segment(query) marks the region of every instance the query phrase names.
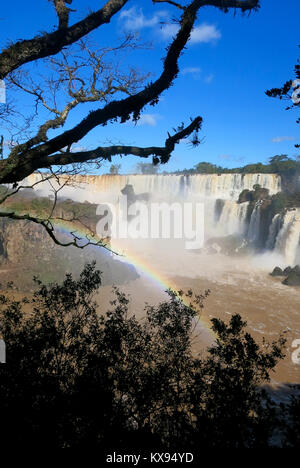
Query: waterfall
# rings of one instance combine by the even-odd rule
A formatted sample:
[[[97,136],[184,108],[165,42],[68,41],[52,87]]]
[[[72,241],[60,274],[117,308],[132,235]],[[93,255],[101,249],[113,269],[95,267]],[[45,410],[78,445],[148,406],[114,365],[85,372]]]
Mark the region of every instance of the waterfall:
[[[300,209],[299,208],[295,209],[289,210],[284,214],[282,222],[282,226],[280,230],[276,239],[275,247],[275,251],[283,255],[285,259],[287,265],[293,266],[298,261],[300,233]]]
[[[71,184],[65,187],[59,195],[81,202],[86,201],[97,204],[111,203],[116,204],[125,185],[132,185],[135,194],[150,193],[150,201],[177,202],[203,202],[205,207],[205,239],[218,236],[235,235],[243,236],[253,243],[259,243],[262,231],[261,202],[257,203],[252,212],[248,228],[246,223],[249,202],[237,203],[239,195],[244,189],[252,190],[254,185],[258,184],[262,187],[269,190],[270,195],[277,193],[281,190],[281,177],[276,174],[229,174],[204,174],[182,175],[171,174],[145,175],[80,175],[70,176]],[[287,217],[292,216],[289,211],[284,220],[279,215],[274,218],[270,227],[267,243],[269,250],[274,248],[286,252],[287,258],[295,258],[295,252],[298,241],[297,236],[297,230],[300,225],[295,219],[291,227],[287,228],[288,221]],[[41,174],[33,174],[27,178],[27,185],[31,185],[41,179]],[[40,191],[40,195],[46,195],[47,182],[35,185],[35,190]],[[60,176],[61,182],[65,182],[66,176]],[[284,235],[286,229],[289,233],[289,236]]]
[[[207,175],[196,175],[190,176],[191,178],[190,184],[192,192],[200,192],[207,196],[216,198],[237,200],[240,193],[245,189],[252,190],[254,185],[258,183],[262,187],[268,189],[271,195],[281,191],[281,177],[275,174],[227,174],[209,174]]]
[[[149,192],[154,196],[160,196],[168,199],[180,196],[185,198],[194,197],[200,197],[229,200],[237,200],[240,193],[245,189],[252,190],[254,185],[258,184],[269,190],[270,195],[277,193],[281,190],[281,178],[276,174],[210,174],[180,175],[172,174],[160,175],[104,175],[96,176],[88,175],[84,176],[80,175],[71,176],[72,183],[79,188],[83,189],[96,200],[96,195],[101,197],[102,194],[111,195],[120,194],[121,189],[127,184],[131,184],[134,188],[135,193]],[[33,174],[27,178],[28,183],[31,184],[42,178],[39,174]],[[64,179],[63,175],[60,179]]]
[[[252,212],[249,225],[247,236],[248,240],[254,243],[259,240],[260,234],[260,230],[261,210],[261,203],[257,202]]]
[[[71,176],[72,185],[64,188],[63,196],[79,201],[87,201],[99,204],[104,202],[113,203],[117,201],[121,191],[127,184],[132,184],[135,194],[150,193],[150,200],[175,201],[202,201],[205,206],[205,220],[206,238],[218,236],[236,234],[244,236],[251,242],[258,244],[261,236],[262,224],[261,202],[257,202],[252,212],[248,228],[246,233],[246,223],[248,202],[237,204],[239,194],[245,189],[252,190],[255,183],[269,190],[270,195],[281,191],[281,177],[275,174],[208,174],[180,175],[172,174],[160,175],[102,175],[98,176],[82,175]],[[293,265],[299,260],[300,250],[299,246],[300,230],[300,207],[274,216],[270,225],[266,244],[266,248],[274,251],[284,256],[287,265]],[[33,174],[27,178],[26,185],[31,185],[41,179],[41,174]],[[35,185],[35,189],[39,190],[42,195],[46,195],[45,189],[47,182]],[[63,182],[66,176],[62,176]]]
[[[281,214],[276,214],[273,218],[270,226],[269,229],[268,237],[266,243],[266,248],[269,250],[273,250],[275,246],[276,242],[276,239],[281,228],[283,223],[282,216]]]
[[[244,235],[246,226],[246,221],[247,211],[249,203],[248,202],[239,204],[234,201],[230,200],[225,200],[222,209],[221,213],[217,222],[217,229],[222,230],[224,235],[228,235],[237,234]]]

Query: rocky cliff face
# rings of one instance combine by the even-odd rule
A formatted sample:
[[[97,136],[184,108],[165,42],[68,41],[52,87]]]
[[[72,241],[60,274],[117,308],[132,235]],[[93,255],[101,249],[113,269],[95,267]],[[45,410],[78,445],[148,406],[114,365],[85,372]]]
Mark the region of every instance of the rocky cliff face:
[[[13,281],[22,291],[32,288],[32,276],[37,275],[44,281],[59,281],[63,279],[66,272],[70,272],[77,276],[85,263],[96,260],[97,266],[102,272],[102,285],[114,284],[119,285],[138,278],[138,275],[134,267],[121,262],[114,256],[101,247],[88,247],[84,249],[79,249],[75,247],[61,247],[56,245],[49,236],[43,227],[28,221],[13,221],[2,217],[0,221],[0,281],[3,285],[6,281]]]
[[[55,247],[53,242],[42,227],[28,221],[14,221],[4,218],[0,220],[0,262],[12,265],[22,264],[26,260],[30,259],[30,263],[45,261],[45,262],[50,261]]]

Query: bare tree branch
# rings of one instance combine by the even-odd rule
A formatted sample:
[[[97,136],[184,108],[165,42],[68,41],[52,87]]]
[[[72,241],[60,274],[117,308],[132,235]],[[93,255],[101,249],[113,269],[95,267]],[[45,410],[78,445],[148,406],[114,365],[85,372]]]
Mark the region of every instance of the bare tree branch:
[[[66,186],[74,186],[71,175],[67,174],[56,174],[51,171],[50,174],[40,173],[40,178],[31,184],[18,186],[14,191],[8,188],[5,190],[1,189],[2,197],[0,200],[0,204],[2,208],[0,212],[0,218],[3,217],[18,221],[30,221],[43,227],[57,245],[66,247],[71,246],[82,248],[91,245],[104,247],[113,253],[109,245],[109,237],[101,238],[96,233],[96,219],[90,211],[86,211],[86,205],[79,203],[70,204],[58,199],[58,193]],[[52,199],[43,197],[41,198],[29,195],[28,199],[18,195],[21,190],[28,189],[34,189],[39,184],[48,182],[54,195]],[[64,226],[68,225],[68,236],[73,239],[70,241],[63,241],[57,236],[56,231],[59,232],[61,225],[62,221]],[[84,237],[77,235],[78,230],[86,232]],[[35,202],[42,202],[36,205]]]
[[[202,121],[202,117],[197,117],[192,121],[190,125],[185,128],[181,127],[177,133],[167,138],[164,147],[145,147],[145,148],[133,146],[117,145],[106,147],[99,147],[93,150],[68,153],[68,152],[59,153],[49,156],[32,159],[28,161],[20,160],[18,167],[18,175],[21,180],[39,168],[50,168],[50,166],[76,164],[98,159],[111,161],[111,157],[115,155],[131,155],[146,158],[153,154],[155,163],[166,163],[169,159],[172,152],[175,146],[179,141],[200,130]],[[196,139],[194,145],[201,143]]]
[[[149,75],[149,73],[143,75],[132,69],[125,75],[119,72],[118,68],[105,60],[106,54],[124,51],[128,49],[141,47],[136,41],[135,35],[127,34],[124,40],[118,46],[93,50],[83,41],[79,41],[78,48],[62,52],[61,57],[49,59],[49,66],[57,77],[41,76],[42,83],[36,83],[30,74],[20,70],[11,73],[8,78],[8,85],[28,94],[35,99],[35,111],[38,115],[40,105],[54,115],[40,126],[36,134],[24,143],[16,144],[8,156],[12,158],[40,143],[48,140],[47,134],[50,129],[54,130],[64,126],[71,111],[80,105],[86,103],[101,102],[108,103],[116,93],[130,95],[134,94]],[[63,103],[61,91],[67,96],[67,103]],[[58,91],[60,93],[57,100]]]
[[[55,229],[54,222],[33,216],[29,214],[18,214],[13,211],[8,211],[6,212],[0,212],[0,217],[3,217],[15,220],[25,220],[33,222],[40,225],[44,228],[51,238],[57,245],[65,247],[72,246],[82,249],[89,245],[100,246],[113,253],[118,254],[112,250],[108,247],[107,243],[104,243],[102,239],[97,240],[93,240],[86,236],[86,240],[83,240],[83,238],[78,236],[75,231],[69,233],[74,238],[68,242],[64,242],[59,240],[55,233]],[[57,217],[57,222],[59,219]],[[65,219],[62,220],[66,221]]]
[[[66,3],[70,5],[72,2],[72,0],[51,0],[56,10],[59,21],[59,29],[63,29],[68,27],[70,10],[66,5]]]
[[[18,221],[30,221],[43,227],[51,238],[57,245],[65,247],[72,246],[82,249],[90,245],[103,247],[112,253],[118,254],[110,248],[110,247],[108,238],[101,238],[81,219],[73,215],[67,218],[63,216],[54,215],[57,202],[57,193],[59,190],[55,189],[56,196],[52,206],[50,215],[47,218],[38,216],[31,213],[23,213],[17,212],[13,209],[5,209],[5,205],[3,211],[0,211],[0,218],[7,218]],[[69,241],[64,241],[60,240],[56,233],[56,229],[59,231],[60,222],[63,222],[64,224],[69,226],[69,236],[73,239]],[[85,236],[83,237],[78,235],[77,232],[79,226],[85,230]],[[65,181],[63,185],[67,185]]]
[[[152,0],[153,3],[167,3],[178,8],[182,10],[184,10],[185,7],[178,3],[171,0]]]
[[[49,0],[53,3],[58,19],[58,29],[54,32],[18,42],[0,53],[0,79],[7,76],[7,81],[21,91],[31,96],[34,101],[35,116],[40,115],[39,111],[42,107],[46,113],[45,121],[37,127],[33,128],[30,116],[24,116],[25,126],[23,131],[18,127],[20,137],[13,135],[10,143],[11,153],[0,160],[0,184],[13,184],[13,190],[3,193],[0,202],[4,204],[4,210],[0,213],[0,217],[6,217],[17,220],[27,220],[43,226],[56,244],[83,248],[88,245],[101,245],[110,250],[102,239],[96,239],[94,233],[85,240],[76,234],[76,223],[82,221],[74,216],[68,220],[56,215],[57,193],[61,188],[52,187],[54,191],[53,207],[44,215],[18,212],[10,203],[11,197],[29,185],[17,186],[17,183],[39,169],[49,169],[52,177],[54,169],[60,166],[57,172],[64,173],[69,170],[70,165],[75,168],[87,163],[109,160],[115,155],[133,155],[143,158],[153,156],[153,164],[167,162],[177,143],[181,140],[193,135],[191,141],[193,145],[199,144],[198,133],[202,124],[202,118],[198,115],[186,128],[182,123],[165,141],[164,146],[145,147],[120,145],[98,147],[93,150],[73,152],[72,147],[96,127],[117,121],[124,123],[131,119],[136,123],[146,105],[155,105],[163,92],[171,86],[179,71],[178,61],[189,39],[195,23],[199,9],[204,6],[214,6],[225,12],[232,8],[251,11],[259,7],[259,0],[191,0],[186,7],[172,0],[165,0],[165,2],[181,10],[182,14],[179,22],[179,30],[167,49],[160,76],[154,81],[144,86],[144,77],[139,76],[135,70],[123,75],[116,68],[107,74],[103,58],[109,48],[94,53],[84,43],[80,45],[87,55],[86,63],[72,62],[71,51],[64,48],[76,42],[93,30],[106,23],[126,4],[128,0],[108,0],[103,7],[70,27],[69,22],[71,0]],[[50,77],[44,81],[44,85],[36,84],[25,70],[16,70],[24,64],[47,57],[56,72],[57,78]],[[73,127],[49,138],[48,134],[50,130],[57,130],[64,126],[71,111],[80,104],[102,102],[104,106],[94,110]],[[65,242],[60,241],[55,234],[55,224],[61,220],[73,223],[75,230],[71,232],[72,240]],[[89,78],[82,76],[79,71],[88,65],[91,74]],[[62,99],[62,88],[68,100]],[[153,3],[164,3],[163,0],[153,0]],[[62,52],[60,57],[54,57],[58,52]],[[45,82],[48,86],[48,95],[45,87]],[[119,99],[111,100],[114,95]],[[25,139],[21,137],[25,130]],[[121,99],[122,94],[127,96]]]
[[[80,140],[94,128],[100,125],[105,125],[109,122],[119,118],[122,123],[126,122],[132,113],[134,120],[138,120],[141,111],[148,104],[156,104],[162,92],[170,87],[177,75],[179,70],[178,65],[178,60],[189,38],[194,25],[199,8],[205,5],[212,5],[224,9],[231,7],[240,8],[244,11],[258,7],[258,0],[237,1],[229,0],[194,0],[185,8],[180,21],[180,29],[170,45],[164,61],[162,73],[157,80],[151,83],[139,92],[122,100],[109,102],[107,105],[100,109],[90,112],[89,115],[73,128],[49,140],[25,151],[15,154],[3,161],[0,161],[0,169],[1,171],[0,182],[5,183],[15,182],[21,180],[38,167],[49,167],[50,158],[48,156],[59,151],[63,148],[67,147]],[[164,157],[166,153],[164,149],[162,157]],[[157,156],[161,156],[160,152]]]
[[[48,174],[50,175],[43,175],[40,180],[37,181],[32,184],[28,185],[20,185],[14,189],[12,190],[8,188],[7,189],[6,191],[0,199],[0,205],[2,205],[7,200],[17,194],[20,190],[29,189],[34,189],[37,185],[49,180],[54,177],[52,173]]]
[[[112,17],[126,4],[128,0],[109,0],[101,9],[89,15],[82,20],[67,28],[60,28],[56,31],[52,33],[47,33],[29,40],[23,40],[18,42],[3,50],[0,56],[0,79],[2,79],[9,73],[18,68],[23,64],[56,54],[62,50],[62,48],[70,45],[82,38],[92,31],[105,23],[109,23]]]
[[[0,79],[2,79],[9,73],[24,64],[48,56],[57,54],[64,47],[72,44],[103,24],[109,23],[112,17],[126,4],[128,0],[110,0],[105,4],[103,8],[89,15],[84,19],[67,28],[65,26],[68,20],[68,14],[63,14],[64,8],[57,5],[64,4],[63,0],[55,0],[56,8],[59,15],[60,26],[58,30],[52,33],[47,33],[41,36],[37,36],[30,40],[19,41],[3,51],[0,55]],[[238,8],[244,11],[250,10],[258,7],[258,0],[203,0],[198,2],[198,9],[203,6],[215,6],[223,9],[234,8]],[[171,2],[173,5],[180,6],[178,3]]]

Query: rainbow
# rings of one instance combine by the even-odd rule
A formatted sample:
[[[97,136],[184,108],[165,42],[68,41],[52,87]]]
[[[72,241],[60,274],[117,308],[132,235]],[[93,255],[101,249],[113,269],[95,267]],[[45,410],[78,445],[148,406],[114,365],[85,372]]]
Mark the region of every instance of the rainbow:
[[[156,284],[158,288],[164,291],[170,290],[176,294],[181,288],[178,287],[174,281],[164,275],[159,271],[153,267],[150,263],[140,258],[126,247],[126,255],[121,251],[118,253],[121,255],[131,264],[134,266],[148,278]],[[211,328],[210,322],[202,317],[198,317],[202,328],[206,330],[213,339],[217,338],[215,334]],[[179,299],[187,308],[190,304],[190,300],[184,296],[178,296]],[[114,245],[116,242],[114,239]]]
[[[155,283],[158,288],[164,291],[170,290],[177,293],[180,288],[176,286],[175,282],[166,277],[160,272],[155,269],[147,262],[138,257],[135,253],[131,252],[127,249],[125,256],[121,249],[112,250],[109,246],[104,246],[107,251],[110,255],[119,255],[127,262],[131,264],[140,272]],[[73,224],[65,220],[56,219],[51,221],[54,228],[60,232],[69,236],[71,233],[75,233],[82,241],[86,240],[98,242],[102,240],[96,235],[92,238],[87,235],[86,229],[82,226]],[[211,328],[210,323],[201,317],[198,317],[202,328],[205,329],[215,340],[215,335]],[[189,299],[184,297],[185,296],[178,296],[179,299],[184,305],[189,306]],[[4,207],[4,211],[11,211]]]
[[[112,255],[118,255],[127,262],[134,266],[137,270],[152,281],[160,290],[164,291],[170,290],[176,294],[180,288],[176,285],[174,281],[164,275],[156,269],[148,262],[140,258],[126,247],[126,253],[123,251],[121,246],[118,246],[117,242],[114,238],[114,249],[112,250],[106,246],[107,251]],[[70,228],[70,223],[63,220],[58,220],[53,224],[59,231],[68,235],[75,230]],[[215,340],[216,336],[212,330],[210,322],[202,317],[199,317],[199,321],[202,328]],[[83,239],[88,239],[86,232],[81,226],[76,226],[76,234]],[[184,305],[189,306],[190,302],[188,298],[182,296],[178,296],[179,299]],[[96,242],[101,239],[96,236],[92,239]]]

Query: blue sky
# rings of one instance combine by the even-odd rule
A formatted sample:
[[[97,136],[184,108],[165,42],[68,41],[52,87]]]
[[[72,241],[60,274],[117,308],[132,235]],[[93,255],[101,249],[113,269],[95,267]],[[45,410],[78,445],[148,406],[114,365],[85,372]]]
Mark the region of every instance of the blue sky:
[[[162,169],[173,170],[191,167],[199,161],[207,161],[229,167],[234,167],[257,161],[265,162],[272,155],[286,153],[292,156],[296,154],[294,143],[299,134],[295,111],[284,111],[286,103],[265,96],[265,89],[279,86],[292,76],[292,71],[298,55],[299,38],[297,34],[299,17],[299,3],[295,0],[261,0],[261,10],[251,16],[231,13],[225,14],[212,7],[205,7],[200,12],[192,38],[180,61],[181,72],[173,87],[164,93],[161,101],[157,106],[146,108],[138,127],[131,124],[109,126],[93,130],[81,144],[90,150],[107,140],[143,146],[163,144],[168,131],[182,122],[188,122],[191,116],[201,115],[204,120],[201,135],[205,142],[194,150],[184,143],[178,145],[169,163]],[[176,31],[176,27],[171,20],[177,16],[177,10],[166,4],[153,5],[150,0],[129,1],[126,7],[113,20],[110,25],[106,25],[90,36],[102,46],[111,44],[122,31],[137,31],[143,41],[152,43],[152,49],[133,51],[127,62],[143,71],[151,71],[153,80],[160,72],[166,46]],[[28,38],[42,31],[51,31],[57,22],[50,3],[46,0],[31,0],[27,2],[18,0],[2,4],[0,15],[1,33],[0,45],[4,46],[9,40]],[[74,1],[72,7],[76,10],[71,20],[82,18],[88,7],[95,10],[103,3],[98,0]],[[121,159],[115,157],[113,162],[122,162],[122,172],[131,171],[139,160],[131,155]],[[71,126],[84,115],[84,108],[73,113],[67,125]],[[107,171],[110,165],[106,162],[102,171]],[[23,106],[22,97],[19,104]]]

